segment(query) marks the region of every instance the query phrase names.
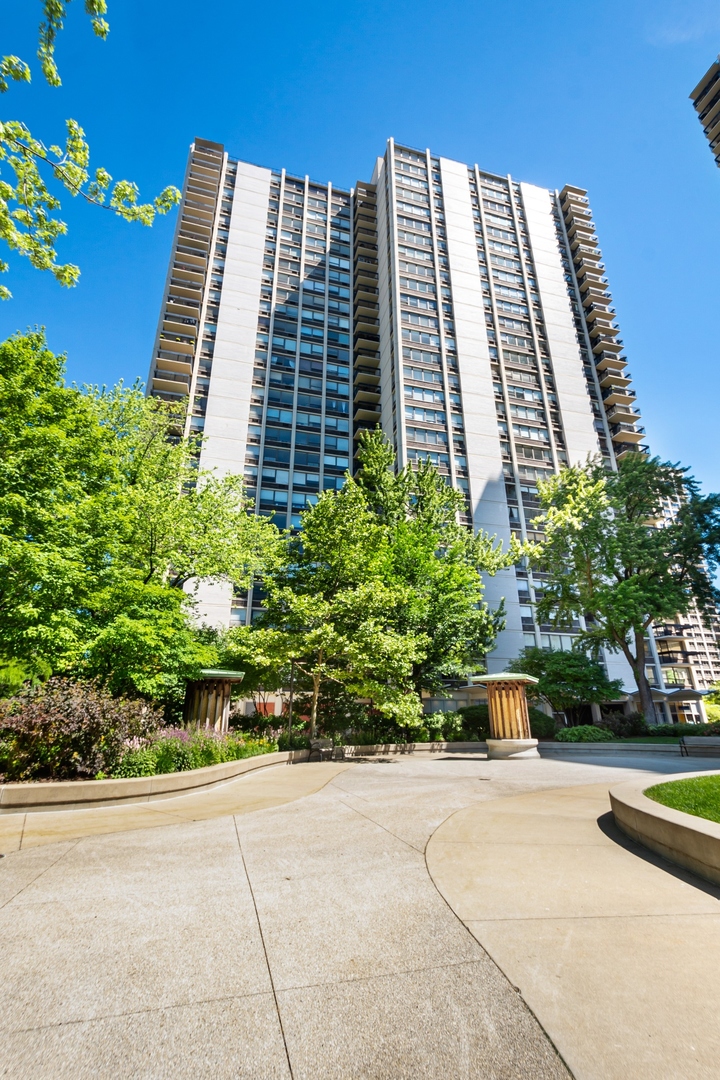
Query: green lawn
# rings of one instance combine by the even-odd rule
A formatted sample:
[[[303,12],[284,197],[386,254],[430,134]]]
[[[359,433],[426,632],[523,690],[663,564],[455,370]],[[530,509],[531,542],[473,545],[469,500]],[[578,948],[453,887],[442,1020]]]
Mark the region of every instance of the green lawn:
[[[644,792],[646,796],[664,805],[693,815],[720,822],[720,774],[668,782],[651,787]]]

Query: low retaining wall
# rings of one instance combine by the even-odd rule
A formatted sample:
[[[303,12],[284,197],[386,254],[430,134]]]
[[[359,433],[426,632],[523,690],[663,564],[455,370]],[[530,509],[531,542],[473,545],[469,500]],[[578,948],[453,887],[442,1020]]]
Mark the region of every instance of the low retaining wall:
[[[633,839],[672,862],[690,870],[714,884],[720,884],[720,824],[667,807],[647,797],[644,793],[648,788],[667,781],[661,780],[649,785],[647,780],[627,782],[610,789],[610,800],[614,817],[619,828]],[[686,779],[717,774],[702,772],[682,774],[675,779]]]
[[[487,745],[484,741],[448,742],[431,742],[396,744],[385,744],[348,746],[344,747],[345,758],[394,754],[417,754],[464,753],[470,751],[478,753],[487,753]]]
[[[187,771],[135,778],[70,781],[42,783],[8,783],[0,786],[0,814],[75,809],[157,800],[207,788],[249,772],[275,765],[307,761],[310,753],[306,749],[287,752],[274,752]]]
[[[538,748],[541,757],[554,756],[579,756],[624,753],[638,754],[657,753],[673,754],[680,757],[679,743],[632,743],[620,741],[591,743],[580,743],[539,741]]]

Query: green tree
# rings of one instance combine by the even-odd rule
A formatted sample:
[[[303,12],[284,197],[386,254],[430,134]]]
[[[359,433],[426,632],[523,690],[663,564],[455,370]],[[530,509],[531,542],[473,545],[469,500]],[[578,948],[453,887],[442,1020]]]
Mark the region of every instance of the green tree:
[[[404,589],[408,599],[401,612],[397,628],[427,642],[413,665],[412,680],[418,697],[424,690],[437,694],[447,677],[463,677],[483,666],[485,656],[492,648],[498,632],[504,628],[504,606],[492,612],[484,601],[483,574],[491,575],[520,561],[528,550],[513,538],[507,551],[485,532],[474,533],[457,519],[465,507],[465,495],[450,486],[429,461],[396,472],[394,452],[379,431],[364,435],[359,454],[361,467],[355,482],[377,524],[385,529],[387,551],[384,572],[387,581]]]
[[[231,670],[243,670],[244,676],[239,692],[243,698],[251,697],[256,713],[264,712],[269,700],[289,685],[291,658],[288,637],[278,630],[253,626],[233,627],[219,636],[218,643],[220,651],[219,664]]]
[[[90,151],[81,126],[74,119],[67,119],[65,146],[47,145],[33,135],[21,120],[0,120],[0,162],[9,166],[0,182],[0,237],[11,250],[27,258],[35,268],[50,271],[61,285],[75,285],[81,272],[76,265],[57,263],[56,240],[67,232],[67,225],[55,215],[61,203],[43,179],[42,168],[59,186],[97,206],[106,208],[128,220],[151,226],[156,213],[164,214],[179,202],[181,195],[176,187],[167,187],[150,203],[138,204],[138,187],[126,179],[113,183],[109,172],[101,167],[90,173]],[[55,59],[55,48],[58,34],[63,28],[69,0],[42,0],[43,19],[39,28],[38,58],[43,77],[51,87],[59,87],[61,82]],[[0,93],[8,92],[11,82],[31,82],[30,65],[17,56],[9,55],[0,58]],[[104,40],[109,33],[105,0],[85,0],[85,11],[90,18],[94,34]],[[0,286],[0,298],[7,299],[11,295],[6,286]],[[0,272],[7,272],[8,264],[0,261]],[[14,179],[8,181],[8,169]]]
[[[522,558],[523,550],[515,541],[505,553],[486,534],[475,536],[457,520],[464,507],[464,495],[452,489],[429,463],[395,472],[394,456],[380,432],[365,435],[360,453],[362,467],[356,479],[348,478],[341,492],[327,492],[303,514],[301,534],[287,537],[285,559],[263,582],[268,597],[261,625],[282,635],[299,674],[308,681],[312,733],[316,727],[319,704],[335,686],[368,701],[370,709],[405,728],[408,737],[422,716],[422,690],[439,691],[444,679],[477,670],[504,622],[503,610],[491,612],[484,601],[481,573],[494,573]]]
[[[63,385],[63,360],[48,349],[41,331],[12,338],[0,346],[0,662],[20,664],[29,674],[55,672],[101,675],[119,692],[132,691],[177,702],[185,679],[215,656],[208,642],[198,636],[191,623],[194,584],[204,578],[246,585],[272,555],[279,534],[267,520],[249,514],[240,477],[199,474],[196,465],[197,443],[167,434],[179,418],[166,404],[145,397],[140,388],[80,389]]]
[[[601,703],[615,700],[622,692],[622,680],[609,680],[601,663],[580,650],[564,651],[548,651],[533,646],[523,649],[517,659],[509,665],[509,670],[527,674],[539,679],[538,684],[526,687],[529,700],[546,700],[555,712],[574,713],[578,706],[593,703]]]
[[[546,538],[535,555],[536,565],[549,576],[537,609],[541,620],[564,624],[579,616],[585,617],[586,629],[580,636],[580,645],[593,651],[604,646],[625,656],[633,671],[647,722],[655,722],[656,714],[645,670],[646,658],[645,636],[650,625],[687,614],[694,605],[705,615],[712,613],[719,594],[712,580],[720,554],[720,495],[701,496],[698,485],[683,468],[635,453],[623,459],[617,472],[611,472],[595,461],[565,469],[539,486]]]
[[[315,737],[321,691],[328,682],[336,682],[358,697],[370,699],[377,711],[408,726],[420,721],[420,701],[412,691],[411,672],[427,643],[424,636],[397,629],[401,609],[408,603],[408,592],[402,585],[384,581],[387,551],[386,531],[375,519],[356,484],[348,483],[340,492],[324,492],[316,504],[302,515],[302,533],[287,538],[284,560],[263,579],[268,599],[260,625],[281,632],[298,671],[310,681],[310,737]]]

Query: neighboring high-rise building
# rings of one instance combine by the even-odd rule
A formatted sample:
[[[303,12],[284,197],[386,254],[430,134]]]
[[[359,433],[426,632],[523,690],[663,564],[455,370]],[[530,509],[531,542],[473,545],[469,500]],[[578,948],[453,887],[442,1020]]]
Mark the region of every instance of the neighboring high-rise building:
[[[191,152],[150,379],[150,393],[187,404],[186,431],[204,431],[201,467],[244,473],[258,513],[272,515],[279,526],[298,526],[300,511],[324,489],[340,487],[362,431],[381,423],[402,465],[429,458],[466,497],[465,522],[507,542],[512,534],[534,540],[533,518],[538,514],[537,482],[563,466],[600,453],[611,469],[625,455],[647,450],[586,193],[573,186],[554,192],[389,142],[368,183],[359,181],[352,192],[230,159],[220,145],[196,139]],[[491,605],[505,598],[507,623],[488,662],[490,670],[502,670],[524,645],[569,649],[580,623],[561,631],[537,623],[534,611],[543,576],[517,566],[485,583]],[[201,589],[201,614],[212,623],[247,623],[263,605],[259,587],[237,597],[217,584]],[[652,682],[662,689],[668,664],[651,638]],[[631,689],[632,676],[623,658],[607,654],[607,671]],[[690,673],[687,682],[705,685],[708,680]]]
[[[713,63],[700,81],[691,93],[690,98],[698,115],[717,165],[720,167],[720,55]]]

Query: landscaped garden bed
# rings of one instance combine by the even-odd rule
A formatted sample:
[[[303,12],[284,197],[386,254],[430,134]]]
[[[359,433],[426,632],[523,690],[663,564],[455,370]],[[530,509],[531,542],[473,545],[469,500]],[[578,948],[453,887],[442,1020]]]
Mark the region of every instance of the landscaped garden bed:
[[[647,797],[663,805],[679,811],[720,823],[720,775],[711,775],[670,781],[646,789],[644,793]]]
[[[161,714],[143,701],[114,698],[97,685],[52,678],[41,687],[27,689],[15,698],[0,703],[0,781],[13,782],[95,780],[144,777],[193,770],[277,751],[277,744],[273,739],[238,733],[222,736],[209,731],[189,731],[163,725]]]

